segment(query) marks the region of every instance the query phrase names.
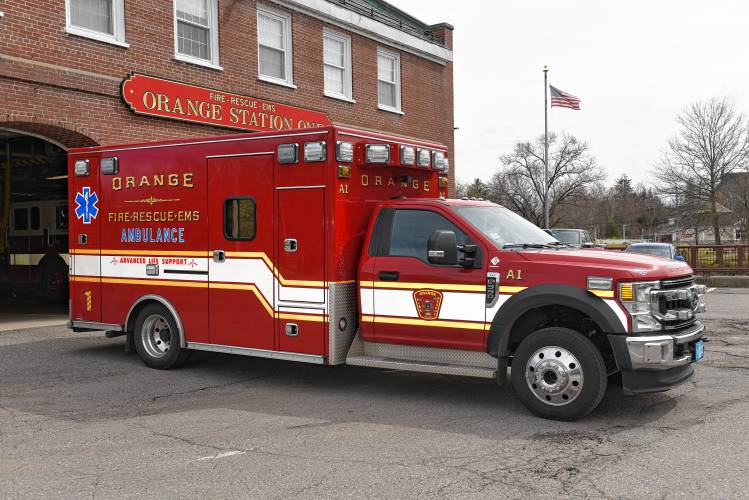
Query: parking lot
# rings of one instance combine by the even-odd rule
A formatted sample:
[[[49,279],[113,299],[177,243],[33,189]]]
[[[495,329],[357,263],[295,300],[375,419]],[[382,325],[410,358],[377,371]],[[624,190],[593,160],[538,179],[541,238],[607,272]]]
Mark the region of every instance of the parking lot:
[[[486,497],[509,496],[716,497],[745,496],[749,482],[749,369],[749,290],[716,289],[708,295],[706,359],[699,365],[695,381],[670,392],[633,398],[622,396],[620,388],[612,387],[594,415],[575,423],[545,421],[528,414],[508,388],[498,388],[490,381],[347,367],[324,367],[205,353],[196,354],[184,368],[167,372],[147,369],[136,356],[123,355],[124,338],[107,339],[100,333],[72,334],[63,326],[47,326],[0,332],[0,497],[152,497],[156,496],[288,498],[351,497]]]

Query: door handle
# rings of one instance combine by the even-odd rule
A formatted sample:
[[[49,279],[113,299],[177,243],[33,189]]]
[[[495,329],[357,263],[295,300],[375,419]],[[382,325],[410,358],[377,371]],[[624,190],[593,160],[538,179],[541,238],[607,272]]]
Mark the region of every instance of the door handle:
[[[382,281],[398,281],[399,277],[399,272],[397,271],[380,271],[379,274],[379,279]]]
[[[216,263],[221,263],[225,262],[226,258],[225,251],[221,250],[214,250],[213,253],[213,261]]]

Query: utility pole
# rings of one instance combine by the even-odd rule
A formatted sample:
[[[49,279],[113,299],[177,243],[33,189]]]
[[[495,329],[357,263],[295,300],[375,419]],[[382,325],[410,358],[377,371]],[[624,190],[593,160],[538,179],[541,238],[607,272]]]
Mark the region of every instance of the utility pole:
[[[548,67],[545,65],[543,70],[544,76],[544,119],[545,123],[544,142],[544,198],[543,202],[544,220],[544,228],[550,228],[549,217],[549,181],[548,158],[548,78],[547,80]]]

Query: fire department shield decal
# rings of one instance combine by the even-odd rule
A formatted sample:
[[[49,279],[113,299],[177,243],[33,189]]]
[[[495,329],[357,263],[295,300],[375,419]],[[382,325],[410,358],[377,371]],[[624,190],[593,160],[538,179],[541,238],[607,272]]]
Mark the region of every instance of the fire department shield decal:
[[[413,298],[419,318],[426,320],[434,320],[438,318],[443,297],[442,293],[438,291],[429,289],[415,291],[413,294]]]

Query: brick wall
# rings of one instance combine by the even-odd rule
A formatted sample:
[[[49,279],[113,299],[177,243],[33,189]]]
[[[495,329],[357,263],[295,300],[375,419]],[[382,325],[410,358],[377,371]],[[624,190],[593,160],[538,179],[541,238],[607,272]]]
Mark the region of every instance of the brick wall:
[[[225,129],[133,115],[119,99],[119,82],[134,71],[325,112],[333,122],[445,143],[450,151],[451,167],[455,165],[453,154],[453,88],[452,63],[442,65],[401,50],[402,116],[377,109],[377,41],[348,32],[352,39],[353,93],[356,104],[323,96],[323,27],[345,32],[318,19],[292,11],[294,89],[257,80],[257,53],[256,2],[252,0],[219,0],[220,71],[174,60],[173,5],[172,0],[127,0],[125,16],[126,48],[65,33],[65,0],[0,0],[0,10],[6,13],[0,20],[0,126],[25,129],[39,134],[56,132],[67,146],[81,145],[85,137],[98,144],[106,144],[233,133]],[[434,32],[451,46],[452,35],[450,26],[440,25]]]

